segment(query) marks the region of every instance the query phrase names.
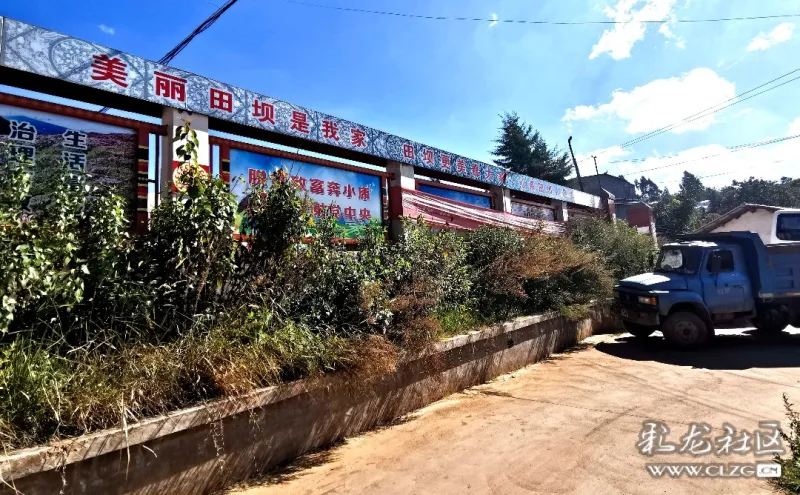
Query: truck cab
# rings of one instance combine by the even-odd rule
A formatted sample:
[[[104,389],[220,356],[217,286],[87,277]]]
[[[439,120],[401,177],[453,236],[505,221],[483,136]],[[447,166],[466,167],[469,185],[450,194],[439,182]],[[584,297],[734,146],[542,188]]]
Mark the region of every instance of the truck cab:
[[[683,347],[695,347],[705,344],[713,335],[714,327],[724,322],[749,319],[760,329],[775,331],[783,330],[796,315],[800,281],[800,243],[780,246],[781,251],[771,254],[756,234],[740,232],[687,237],[680,241],[663,245],[653,271],[622,280],[615,288],[612,310],[623,320],[626,330],[635,336],[644,337],[660,329],[668,341]]]
[[[773,244],[800,242],[800,209],[783,209],[775,212],[772,225],[770,243]]]

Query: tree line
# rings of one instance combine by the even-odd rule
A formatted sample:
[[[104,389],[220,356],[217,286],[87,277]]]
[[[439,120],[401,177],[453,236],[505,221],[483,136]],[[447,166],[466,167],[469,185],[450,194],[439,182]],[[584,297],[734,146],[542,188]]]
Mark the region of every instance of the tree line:
[[[657,229],[661,237],[670,238],[691,232],[736,207],[749,203],[786,207],[800,208],[800,180],[785,176],[778,180],[768,180],[751,177],[745,181],[733,180],[730,185],[719,188],[706,187],[699,178],[688,172],[684,172],[678,191],[673,193],[666,187],[662,188],[648,177],[642,176],[634,181],[639,199],[653,206]],[[555,146],[548,146],[540,132],[522,120],[517,113],[512,112],[501,114],[502,121],[492,154],[496,157],[495,163],[512,171],[538,178],[557,184],[566,185],[568,179],[573,173],[573,163],[566,151]]]
[[[750,203],[793,208],[800,208],[800,180],[784,176],[779,180],[769,180],[752,177],[744,181],[733,180],[730,185],[719,188],[706,187],[698,177],[685,170],[678,190],[675,194],[665,188],[661,188],[649,178],[642,176],[634,182],[641,200],[653,206],[656,225],[660,236],[670,238],[695,231],[701,226],[718,218],[723,214],[741,205]]]

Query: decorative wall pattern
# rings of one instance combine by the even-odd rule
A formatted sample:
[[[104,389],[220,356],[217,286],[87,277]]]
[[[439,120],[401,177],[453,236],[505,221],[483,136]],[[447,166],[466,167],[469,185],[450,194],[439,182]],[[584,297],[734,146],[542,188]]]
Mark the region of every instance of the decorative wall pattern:
[[[507,171],[498,166],[477,161],[345,120],[131,55],[96,44],[0,16],[0,65],[185,110],[330,145],[453,175],[590,207],[600,207],[600,198],[576,190]]]

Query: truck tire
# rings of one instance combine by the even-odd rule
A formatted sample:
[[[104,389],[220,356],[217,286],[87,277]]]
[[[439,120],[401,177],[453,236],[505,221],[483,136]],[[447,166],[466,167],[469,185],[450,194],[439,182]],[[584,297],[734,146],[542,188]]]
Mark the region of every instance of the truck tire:
[[[708,343],[713,334],[713,330],[709,329],[707,323],[699,316],[695,313],[679,311],[669,315],[664,321],[662,325],[662,331],[666,340],[672,344],[685,349],[699,348]]]
[[[648,327],[625,321],[624,320],[623,325],[624,329],[635,337],[641,339],[645,338],[651,335],[657,329]]]
[[[784,311],[779,307],[764,307],[759,309],[755,317],[751,319],[752,323],[758,330],[769,333],[781,333],[789,324],[789,314]]]

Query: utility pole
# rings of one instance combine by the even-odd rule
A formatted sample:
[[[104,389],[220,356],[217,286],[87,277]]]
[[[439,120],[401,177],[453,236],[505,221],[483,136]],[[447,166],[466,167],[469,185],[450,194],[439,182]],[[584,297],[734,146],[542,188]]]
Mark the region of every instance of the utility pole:
[[[599,170],[598,169],[596,160],[596,156],[592,155],[593,160],[594,158],[594,163],[596,172],[596,176],[600,190],[602,191],[602,186],[600,178]]]
[[[574,166],[579,185],[580,190],[584,192],[584,188],[581,177],[578,167],[578,164],[575,158],[571,143],[572,139],[572,136],[569,136],[568,140],[568,144],[573,161]]]

